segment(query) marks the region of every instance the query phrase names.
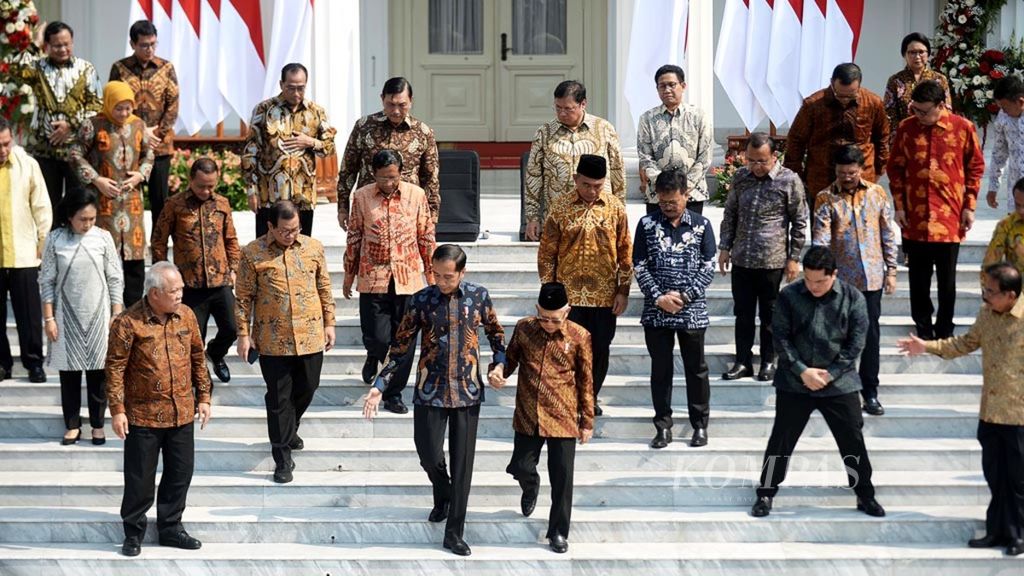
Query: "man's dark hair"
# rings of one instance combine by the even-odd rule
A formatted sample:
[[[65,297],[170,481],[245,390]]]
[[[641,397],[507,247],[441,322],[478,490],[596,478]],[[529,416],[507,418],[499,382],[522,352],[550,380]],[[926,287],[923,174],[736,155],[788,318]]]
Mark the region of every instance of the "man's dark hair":
[[[2,116],[0,116],[0,133],[1,133],[7,130],[11,130],[11,125],[9,120]]]
[[[389,79],[384,83],[381,94],[382,97],[401,94],[407,91],[409,98],[413,98],[413,88],[407,79],[403,77],[394,77]]]
[[[1013,184],[1012,192],[1019,192],[1024,193],[1024,177],[1022,177]],[[2,128],[0,128],[0,132],[2,132]]]
[[[372,170],[375,172],[380,169],[393,165],[398,167],[400,172],[404,163],[401,155],[397,151],[388,149],[383,149],[374,154],[371,161]]]
[[[132,25],[129,32],[130,40],[133,44],[138,42],[142,37],[157,36],[158,32],[156,27],[151,21],[143,19],[135,22]]]
[[[555,89],[553,94],[555,99],[560,99],[569,96],[577,103],[583,103],[586,99],[586,88],[581,82],[574,80],[567,80],[558,84]]]
[[[656,179],[654,187],[657,194],[668,193],[677,191],[685,195],[688,190],[685,174],[678,170],[667,170],[661,172]]]
[[[911,94],[912,101],[919,103],[932,103],[936,105],[942,104],[946,99],[946,92],[936,81],[928,80],[920,83],[915,87]]]
[[[58,204],[56,211],[56,219],[55,226],[63,228],[69,227],[71,218],[83,208],[87,206],[91,205],[98,209],[98,199],[97,194],[90,189],[81,187],[74,187],[65,193],[63,198]]]
[[[659,78],[663,75],[671,73],[675,74],[679,83],[685,83],[685,74],[682,68],[676,65],[671,64],[667,64],[658,68],[655,74],[655,82],[657,83]]]
[[[199,172],[206,174],[215,174],[219,172],[219,168],[214,160],[204,156],[197,159],[191,164],[190,171],[190,178],[194,178]]]
[[[1003,261],[991,264],[984,268],[985,274],[990,278],[997,281],[1001,292],[1008,292],[1013,293],[1016,297],[1020,296],[1022,288],[1022,281],[1020,272],[1014,266],[1008,262]]]
[[[268,222],[275,228],[278,226],[281,220],[292,220],[298,216],[298,209],[290,200],[279,200],[272,205],[268,212]]]
[[[767,145],[772,153],[776,153],[776,142],[769,134],[762,132],[755,132],[750,134],[748,139],[747,148],[757,149]]]
[[[1024,97],[1024,80],[1017,76],[1013,75],[1009,75],[997,81],[993,91],[993,99],[998,100],[1013,100]]]
[[[467,258],[466,254],[462,248],[454,244],[442,244],[436,248],[432,255],[432,261],[442,262],[447,261],[454,262],[456,271],[460,272],[465,269]]]
[[[848,85],[862,81],[862,72],[859,66],[852,62],[837,65],[834,69],[831,78],[832,81],[838,81],[842,85]]]
[[[930,53],[931,47],[929,38],[923,34],[918,32],[912,32],[904,37],[901,43],[901,55],[906,56],[910,44],[914,42],[918,42],[924,45],[927,51]]]
[[[806,252],[803,257],[802,262],[804,269],[815,270],[822,270],[828,275],[832,275],[837,268],[837,265],[835,257],[829,248],[825,246],[812,246]]]
[[[844,165],[857,164],[862,167],[865,165],[865,158],[863,153],[859,146],[852,144],[839,147],[835,152],[833,156],[833,164],[838,165]]]
[[[59,21],[55,21],[48,24],[45,28],[43,37],[46,44],[49,44],[51,37],[52,37],[66,30],[70,34],[73,39],[74,35],[73,29],[66,23]]]
[[[285,65],[281,70],[281,82],[285,82],[288,76],[300,71],[304,74],[305,77],[308,81],[308,70],[303,64],[294,62]]]

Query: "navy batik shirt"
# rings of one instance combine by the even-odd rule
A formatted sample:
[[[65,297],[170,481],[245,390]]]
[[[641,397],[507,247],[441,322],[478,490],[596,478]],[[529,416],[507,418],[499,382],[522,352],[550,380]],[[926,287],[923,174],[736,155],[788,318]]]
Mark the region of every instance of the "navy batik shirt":
[[[413,353],[417,334],[422,331],[423,335],[417,370],[417,381],[413,404],[445,408],[461,408],[479,405],[484,399],[484,381],[480,369],[478,329],[483,327],[491,346],[493,361],[487,371],[505,363],[504,331],[498,320],[486,287],[463,281],[452,295],[446,295],[434,284],[415,293],[395,335],[395,341],[390,350],[387,362],[375,382],[375,387],[384,391],[405,356]]]
[[[683,329],[702,329],[709,325],[705,293],[713,280],[716,243],[712,226],[707,218],[688,210],[684,211],[678,226],[674,227],[660,210],[642,218],[637,226],[633,248],[634,275],[645,299],[641,322],[644,327]],[[671,314],[657,307],[655,303],[658,297],[673,290],[679,292],[688,302],[679,313]]]

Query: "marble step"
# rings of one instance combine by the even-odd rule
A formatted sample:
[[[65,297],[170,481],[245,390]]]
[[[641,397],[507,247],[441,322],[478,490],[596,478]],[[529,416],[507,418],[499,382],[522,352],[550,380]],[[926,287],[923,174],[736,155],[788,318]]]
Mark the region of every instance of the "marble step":
[[[981,372],[981,352],[951,360],[944,360],[932,355],[910,358],[902,354],[895,347],[883,346],[880,350],[880,373],[884,375],[903,373],[936,373],[975,374]],[[650,374],[651,362],[645,344],[612,344],[609,362],[609,374],[637,376]],[[322,374],[351,375],[360,374],[367,355],[361,346],[341,346],[324,353]],[[710,373],[721,374],[729,368],[735,359],[735,348],[733,344],[714,344],[705,346],[705,355]],[[226,358],[233,375],[256,375],[260,374],[258,364],[250,365],[230,353]],[[28,373],[20,366],[20,348],[11,346],[15,365],[14,378],[26,378]],[[487,344],[483,342],[481,354],[482,366],[486,367],[492,359],[492,355]],[[681,358],[677,356],[674,361],[676,374],[683,374],[683,366]],[[754,361],[755,366],[761,361],[755,353]],[[50,378],[56,378],[57,374],[51,374]]]
[[[211,543],[196,552],[148,545],[139,557],[129,559],[119,556],[120,543],[76,544],[30,544],[13,546],[0,557],[0,570],[7,576],[37,576],[41,573],[80,573],[134,576],[139,574],[168,575],[202,572],[224,576],[262,574],[469,574],[480,576],[503,574],[529,574],[533,575],[600,574],[610,576],[636,576],[638,569],[653,574],[733,575],[738,574],[786,574],[790,576],[820,576],[824,574],[884,574],[910,576],[1010,575],[1018,572],[1021,560],[1004,556],[1001,549],[970,549],[960,542],[902,544],[897,542],[873,544],[767,543],[639,543],[626,546],[610,546],[606,543],[572,543],[567,554],[555,554],[542,544],[496,545],[474,545],[472,557],[456,557],[436,543],[423,545],[364,545],[282,544],[271,547],[264,543],[231,544]]]
[[[705,335],[705,344],[732,344],[735,340],[735,316],[731,315],[709,317],[710,324]],[[629,316],[618,317],[614,343],[645,345],[644,329],[640,322],[640,316]],[[358,316],[337,316],[336,323],[336,346],[362,346],[362,334]],[[890,343],[905,336],[915,328],[910,316],[902,316],[889,315],[880,318],[881,339],[883,343]],[[498,320],[507,331],[507,339],[521,316],[501,315]],[[957,334],[965,332],[974,321],[974,316],[963,316],[954,318]],[[7,333],[9,342],[14,346],[20,343],[15,322],[10,318],[7,323]],[[208,322],[207,342],[219,332],[212,317]]]
[[[866,417],[864,431],[868,437],[971,438],[976,434],[978,405],[888,405],[884,417]],[[355,406],[340,408],[313,405],[302,418],[301,435],[312,438],[411,438],[413,430],[413,414],[397,415],[382,411],[372,422],[363,418],[360,408]],[[49,406],[2,406],[0,410],[0,438],[58,438],[65,432],[60,408]],[[774,408],[762,406],[739,406],[735,407],[712,408],[709,427],[711,437],[768,437],[774,420]],[[197,432],[197,438],[263,437],[266,432],[266,409],[255,406],[217,406],[207,429]],[[596,420],[595,436],[599,438],[628,439],[649,439],[652,431],[652,410],[646,407],[604,406],[604,415]],[[484,404],[480,411],[478,438],[512,438],[513,407]],[[816,413],[811,419],[804,433],[806,437],[826,436],[830,434],[824,420]],[[677,407],[675,416],[681,431],[685,425],[686,407]],[[113,437],[108,420],[107,435]]]
[[[272,474],[259,472],[233,473],[198,472],[194,475],[188,497],[190,506],[335,507],[388,507],[429,506],[433,492],[423,472],[318,472],[296,468],[293,483],[281,485],[272,482]],[[719,472],[688,471],[657,472],[621,471],[576,473],[574,480],[574,504],[580,506],[652,506],[656,507],[731,506],[741,509],[753,505],[760,467]],[[123,475],[119,472],[76,472],[58,471],[27,473],[0,471],[0,506],[119,507],[123,491]],[[990,493],[980,471],[898,471],[876,470],[872,478],[880,503],[904,506],[975,506],[988,504]],[[854,507],[855,497],[842,471],[791,471],[776,500],[781,507],[804,505]],[[508,473],[474,472],[470,503],[475,506],[518,507],[522,490]],[[549,486],[542,485],[539,503],[550,503]]]
[[[864,544],[961,544],[984,531],[985,506],[889,507],[885,519],[871,518],[849,507],[788,507],[781,505],[765,518],[752,518],[743,507],[574,507],[570,537],[574,546],[590,543],[641,545],[647,543],[788,543],[792,542],[825,543],[857,542]],[[427,522],[429,507],[388,508],[331,508],[189,507],[183,519],[189,533],[207,546],[214,543],[274,543],[334,545],[436,545],[443,537],[444,525]],[[63,508],[59,507],[0,507],[0,541],[9,544],[79,543],[114,544],[122,542],[124,535],[118,507]],[[544,543],[547,527],[546,502],[529,518],[523,517],[517,507],[469,507],[464,538],[474,546]],[[155,513],[151,509],[146,544],[157,544]]]
[[[976,404],[980,401],[982,374],[894,374],[882,375],[880,397],[884,404]],[[711,374],[712,407],[752,405],[774,405],[776,391],[772,385],[749,378],[730,381],[722,380],[719,374]],[[60,406],[60,389],[56,375],[52,375],[46,384],[29,383],[26,376],[18,380],[9,380],[0,385],[0,406],[23,405]],[[240,374],[236,372],[229,383],[221,383],[214,377],[216,406],[264,406],[265,382],[259,374]],[[612,406],[651,406],[650,384],[647,376],[608,375],[600,394],[601,403]],[[358,376],[324,374],[313,402],[314,406],[348,406],[358,402],[368,389]],[[490,389],[486,391],[487,405],[515,406],[518,372],[510,377],[507,385],[499,390]],[[685,379],[680,375],[673,379],[673,401],[682,407],[686,401]],[[404,391],[405,403],[412,404],[412,383]]]
[[[649,448],[646,440],[596,439],[586,446],[577,446],[575,465],[577,473],[597,471],[659,471],[692,470],[721,472],[736,469],[755,469],[761,465],[767,437],[714,437],[707,447],[690,448],[687,426],[680,425],[675,427],[676,441],[660,451]],[[299,468],[312,471],[420,471],[421,467],[412,438],[325,438],[306,436],[304,450],[293,454]],[[123,441],[111,436],[102,448],[90,445],[86,428],[85,437],[79,446],[60,446],[58,439],[18,438],[0,440],[0,459],[8,470],[43,472],[50,470],[85,471],[123,471]],[[973,438],[905,438],[873,437],[868,440],[869,455],[876,470],[956,470],[972,472],[981,468],[980,447]],[[196,471],[248,471],[271,472],[275,469],[267,439],[263,437],[200,439],[196,441],[195,466]],[[832,437],[806,437],[801,440],[791,462],[791,470],[816,469],[843,471],[844,466]],[[511,459],[513,444],[511,438],[480,438],[476,444],[475,471],[503,471]],[[546,469],[546,458],[541,458],[539,469]]]

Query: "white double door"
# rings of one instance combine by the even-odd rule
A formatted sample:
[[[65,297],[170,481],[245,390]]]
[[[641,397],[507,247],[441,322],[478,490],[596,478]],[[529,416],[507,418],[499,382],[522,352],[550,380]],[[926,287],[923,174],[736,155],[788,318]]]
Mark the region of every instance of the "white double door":
[[[559,82],[569,79],[582,80],[584,0],[415,0],[411,3],[412,17],[413,68],[410,79],[415,87],[415,115],[433,128],[440,141],[527,141],[532,139],[537,127],[554,117],[552,92]]]

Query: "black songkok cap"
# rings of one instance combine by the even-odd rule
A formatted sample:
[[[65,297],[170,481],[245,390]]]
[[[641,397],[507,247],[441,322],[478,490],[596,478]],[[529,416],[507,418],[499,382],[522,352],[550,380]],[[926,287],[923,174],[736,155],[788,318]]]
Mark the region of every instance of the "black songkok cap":
[[[607,173],[607,162],[605,158],[600,156],[588,154],[585,154],[580,157],[576,172],[583,176],[594,179],[602,179],[606,177]]]
[[[553,311],[560,310],[568,304],[567,294],[563,284],[556,282],[549,282],[542,285],[539,296],[538,301],[539,306],[544,310]]]

